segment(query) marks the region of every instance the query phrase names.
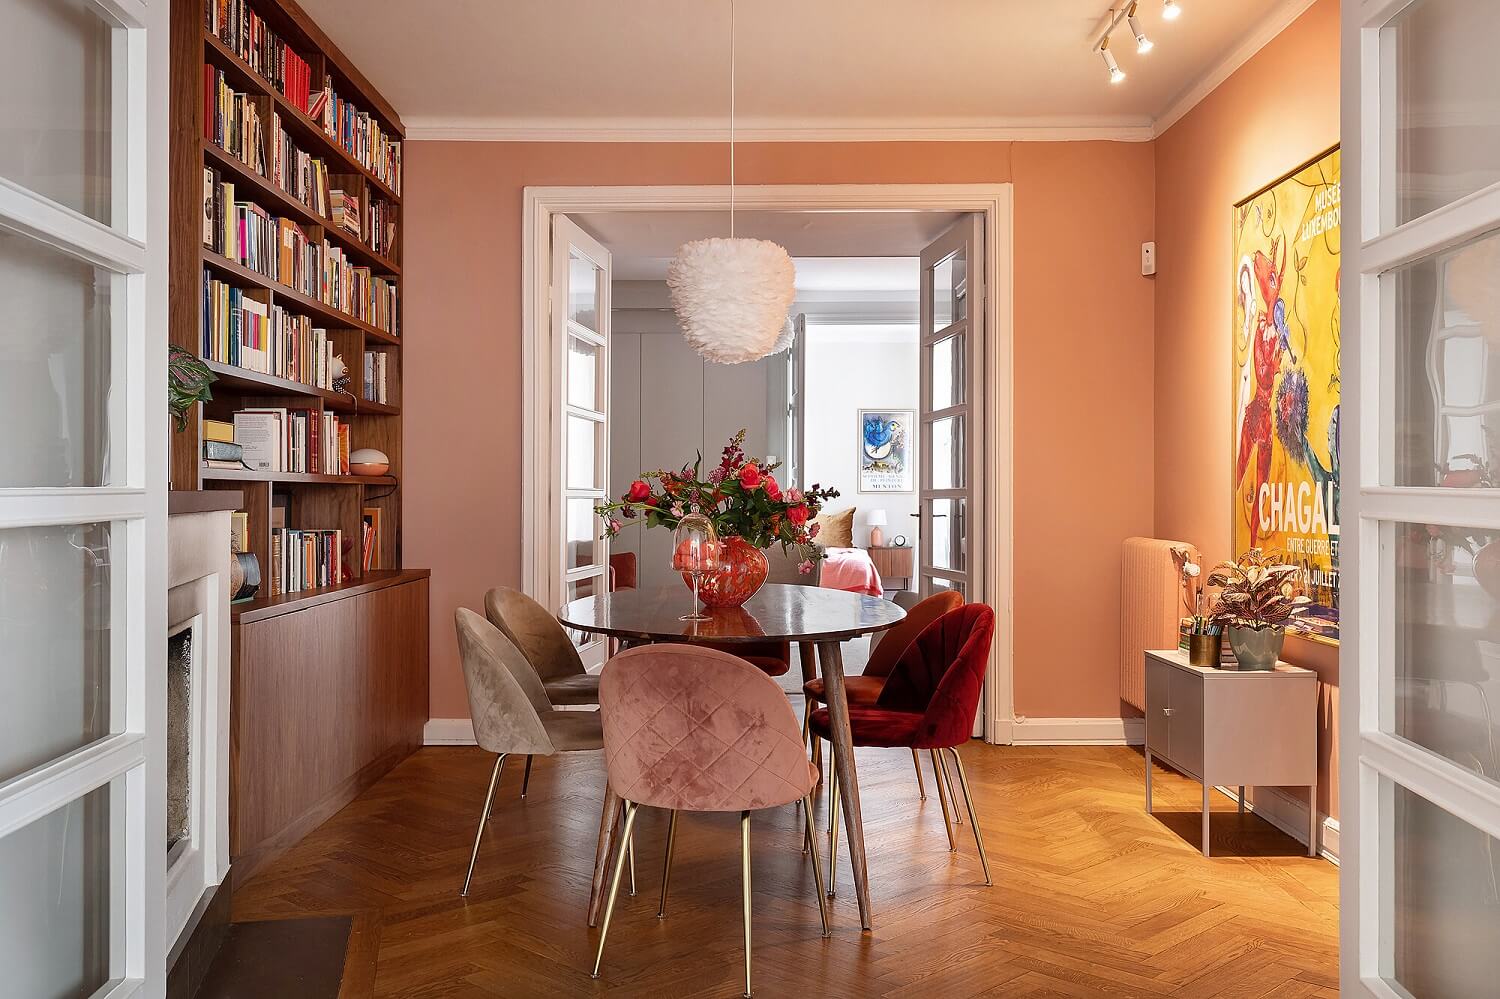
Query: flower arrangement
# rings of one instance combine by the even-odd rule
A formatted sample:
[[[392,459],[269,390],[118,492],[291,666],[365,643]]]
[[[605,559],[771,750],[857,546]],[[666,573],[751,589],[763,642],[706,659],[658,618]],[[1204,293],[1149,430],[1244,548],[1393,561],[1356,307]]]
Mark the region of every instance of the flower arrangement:
[[[1186,548],[1172,548],[1171,553],[1179,574],[1179,583],[1183,606],[1187,614],[1189,635],[1205,635],[1218,633],[1218,627],[1204,612],[1205,593],[1201,581],[1201,566],[1192,560],[1192,552]]]
[[[1220,587],[1221,591],[1209,616],[1213,622],[1228,627],[1258,630],[1283,628],[1296,616],[1304,612],[1311,600],[1298,592],[1296,578],[1297,566],[1285,563],[1282,552],[1252,548],[1234,561],[1223,562],[1215,568],[1208,578],[1208,585]]]
[[[839,491],[814,485],[805,491],[793,488],[783,490],[773,474],[780,464],[746,456],[743,447],[747,431],[742,428],[723,449],[719,464],[704,476],[702,455],[679,471],[661,470],[642,472],[622,498],[595,506],[595,513],[605,521],[605,537],[614,537],[624,528],[626,520],[641,519],[647,527],[675,528],[683,517],[693,512],[707,516],[720,538],[738,537],[762,551],[779,542],[784,552],[799,548],[803,557],[798,570],[808,574],[825,554],[813,543],[819,528],[813,521],[826,501],[839,496]]]

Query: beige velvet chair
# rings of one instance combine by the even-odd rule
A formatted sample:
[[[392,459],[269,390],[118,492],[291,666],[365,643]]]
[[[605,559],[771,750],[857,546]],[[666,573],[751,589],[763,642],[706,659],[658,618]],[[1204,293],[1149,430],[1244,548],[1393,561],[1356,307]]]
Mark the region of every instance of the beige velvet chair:
[[[497,587],[488,591],[485,598],[486,615],[490,623],[501,630],[521,652],[540,680],[550,702],[556,705],[594,705],[599,703],[599,676],[587,672],[572,641],[554,616],[529,596],[508,587]],[[525,798],[528,787],[532,760],[528,754],[520,797]]]
[[[599,711],[556,710],[536,674],[511,639],[477,613],[461,607],[455,613],[456,630],[476,741],[481,748],[497,755],[461,895],[467,896],[484,830],[506,757],[515,754],[539,755],[600,750],[604,745]]]

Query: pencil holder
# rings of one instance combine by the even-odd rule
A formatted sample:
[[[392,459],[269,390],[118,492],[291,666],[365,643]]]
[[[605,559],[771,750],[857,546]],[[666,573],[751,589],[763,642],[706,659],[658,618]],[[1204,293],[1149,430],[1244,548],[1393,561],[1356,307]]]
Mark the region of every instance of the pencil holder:
[[[1220,665],[1222,636],[1218,634],[1189,635],[1189,664],[1195,666],[1216,668]]]

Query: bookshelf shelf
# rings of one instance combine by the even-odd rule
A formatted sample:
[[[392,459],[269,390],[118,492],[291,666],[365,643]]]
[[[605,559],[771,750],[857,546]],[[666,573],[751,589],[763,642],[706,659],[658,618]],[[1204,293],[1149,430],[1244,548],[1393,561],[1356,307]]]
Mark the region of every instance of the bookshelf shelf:
[[[396,486],[398,481],[392,476],[331,475],[314,473],[266,472],[247,469],[221,469],[204,467],[201,472],[203,481],[261,482],[279,485]]]
[[[374,570],[351,582],[272,597],[260,596],[231,606],[231,617],[235,624],[251,623],[306,609],[335,600],[426,578],[430,575],[427,569],[414,570]]]
[[[352,316],[333,306],[299,292],[290,286],[259,273],[207,248],[201,248],[201,262],[231,279],[230,283],[259,288],[270,292],[278,303],[289,309],[326,322],[336,328],[355,330],[384,343],[400,344],[399,337]]]
[[[355,412],[361,405],[353,397],[299,382],[207,359],[204,363],[218,376],[213,389],[220,390],[226,388],[244,392],[305,397],[323,400],[325,408],[340,412]]]

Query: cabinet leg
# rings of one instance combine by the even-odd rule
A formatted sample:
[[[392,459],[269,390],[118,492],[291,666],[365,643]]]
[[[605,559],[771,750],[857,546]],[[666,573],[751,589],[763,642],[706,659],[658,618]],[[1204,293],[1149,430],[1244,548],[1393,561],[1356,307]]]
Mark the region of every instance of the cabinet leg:
[[[1148,747],[1145,751],[1145,808],[1149,815],[1152,811],[1152,755]]]
[[[1238,814],[1243,817],[1245,810],[1245,799],[1246,787],[1243,785],[1238,785]]]
[[[1210,857],[1210,787],[1205,780],[1203,784],[1202,805],[1202,853],[1205,858]]]
[[[1317,814],[1317,786],[1312,784],[1309,788],[1309,819],[1308,842],[1308,857],[1318,857],[1318,830],[1319,824]]]

